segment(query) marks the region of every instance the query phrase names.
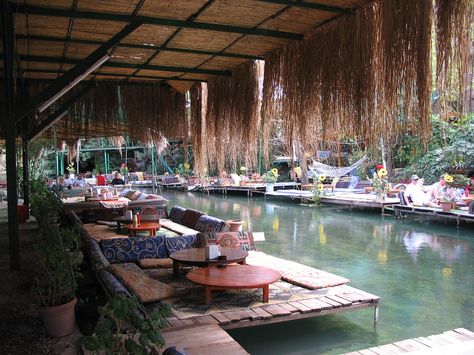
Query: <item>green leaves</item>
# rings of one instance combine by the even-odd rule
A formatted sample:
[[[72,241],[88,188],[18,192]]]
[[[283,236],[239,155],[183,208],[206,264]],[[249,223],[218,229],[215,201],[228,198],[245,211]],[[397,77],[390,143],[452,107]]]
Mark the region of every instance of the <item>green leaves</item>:
[[[145,309],[135,297],[129,298],[119,296],[113,298],[103,307],[98,308],[101,316],[95,328],[93,336],[87,337],[83,337],[80,342],[86,349],[96,352],[104,352],[107,354],[146,354],[151,353],[153,348],[158,348],[164,346],[165,342],[160,333],[160,329],[165,325],[165,315],[169,314],[170,309],[168,305],[162,307],[158,307],[148,316],[146,316]],[[134,329],[123,333],[121,328],[122,324],[131,324]]]

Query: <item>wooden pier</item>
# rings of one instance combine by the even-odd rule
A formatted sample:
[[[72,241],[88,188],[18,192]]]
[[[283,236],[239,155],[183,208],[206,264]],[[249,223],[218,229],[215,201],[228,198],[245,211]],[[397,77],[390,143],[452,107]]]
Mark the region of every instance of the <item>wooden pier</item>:
[[[196,190],[205,193],[215,192],[227,195],[229,191],[234,192],[245,194],[250,197],[254,194],[266,194],[266,183],[246,183],[240,186],[234,185],[213,185],[203,186]],[[274,190],[281,190],[291,188],[296,188],[301,184],[294,182],[280,182],[273,185]]]
[[[453,330],[447,331],[441,334],[433,335],[426,337],[421,337],[399,341],[394,343],[347,353],[344,355],[373,355],[377,354],[382,355],[388,355],[405,353],[428,354],[474,354],[474,333],[463,328],[458,328]]]
[[[428,207],[423,207],[407,206],[397,204],[393,206],[393,210],[396,218],[402,218],[408,215],[415,215],[447,221],[448,220],[455,221],[458,225],[462,222],[470,223],[474,222],[474,214],[469,214],[467,210],[453,210],[445,212],[440,209]]]
[[[347,285],[342,285],[318,290],[314,297],[302,300],[277,303],[270,303],[257,307],[245,308],[217,313],[192,317],[182,318],[172,316],[167,319],[171,327],[175,327],[188,326],[198,324],[214,324],[219,326],[224,329],[232,329],[256,326],[273,323],[285,322],[289,321],[315,317],[373,307],[374,309],[374,322],[378,317],[378,311],[379,297]]]
[[[354,208],[371,208],[380,209],[384,215],[385,209],[399,203],[399,198],[386,197],[384,201],[376,201],[375,195],[362,193],[340,192],[335,192],[321,197],[321,203],[343,205],[351,209]],[[312,200],[313,195],[310,191],[290,190],[286,190],[284,191],[279,191],[267,193],[266,192],[265,197],[270,198],[279,198],[298,201],[302,203],[309,202]]]

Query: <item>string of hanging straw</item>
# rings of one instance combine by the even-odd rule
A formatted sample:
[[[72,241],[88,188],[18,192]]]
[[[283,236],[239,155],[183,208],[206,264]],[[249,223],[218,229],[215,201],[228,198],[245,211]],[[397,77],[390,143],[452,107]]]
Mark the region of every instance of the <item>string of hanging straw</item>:
[[[337,132],[340,137],[349,136],[363,139],[369,147],[378,145],[381,139],[389,143],[398,132],[409,130],[420,136],[426,142],[429,138],[430,131],[429,118],[431,98],[431,30],[433,10],[431,1],[413,0],[393,0],[389,1],[374,1],[347,16],[343,16],[318,28],[306,35],[303,41],[290,44],[265,56],[265,71],[262,112],[264,155],[268,154],[267,144],[270,136],[271,121],[275,119],[282,120],[288,146],[292,147],[295,140],[300,141],[308,152],[318,148],[314,144],[325,139],[326,132]],[[457,75],[465,75],[466,47],[459,46],[467,37],[467,20],[473,13],[466,0],[436,0],[438,23],[437,30],[440,56],[438,69],[446,79],[446,68],[451,67],[456,57]]]

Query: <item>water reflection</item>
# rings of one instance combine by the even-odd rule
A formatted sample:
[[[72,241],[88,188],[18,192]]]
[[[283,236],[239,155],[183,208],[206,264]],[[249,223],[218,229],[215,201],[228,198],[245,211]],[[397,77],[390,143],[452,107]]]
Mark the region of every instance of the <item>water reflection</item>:
[[[450,265],[455,261],[461,260],[462,256],[467,252],[470,252],[470,244],[464,241],[454,240],[432,234],[428,234],[423,232],[409,231],[405,231],[402,239],[408,253],[412,256],[413,260],[417,261],[418,256],[422,253],[424,249],[428,248],[432,251],[438,253],[445,264]]]
[[[472,226],[468,227],[401,221],[375,213],[352,211],[339,207],[310,208],[293,203],[235,196],[208,195],[187,193],[167,193],[166,197],[174,204],[202,210],[211,215],[225,219],[243,219],[245,229],[265,233],[265,242],[257,242],[257,248],[270,254],[299,262],[349,278],[352,286],[382,296],[381,315],[376,334],[373,332],[370,311],[362,311],[292,323],[291,327],[285,324],[271,326],[271,333],[286,335],[275,338],[265,332],[268,327],[252,328],[248,331],[235,332],[238,341],[253,354],[269,353],[268,345],[260,340],[268,335],[275,353],[282,354],[294,352],[313,353],[341,353],[396,341],[417,336],[425,336],[460,327],[474,329],[474,233]],[[362,328],[365,332],[353,331],[353,325]]]

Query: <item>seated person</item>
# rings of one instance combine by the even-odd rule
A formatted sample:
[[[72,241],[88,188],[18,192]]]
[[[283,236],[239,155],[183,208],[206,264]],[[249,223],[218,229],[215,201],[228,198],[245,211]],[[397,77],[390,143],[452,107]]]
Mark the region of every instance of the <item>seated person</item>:
[[[425,193],[422,189],[422,182],[420,185],[420,179],[416,174],[411,176],[411,182],[406,188],[404,195],[407,205],[423,206],[432,207],[440,207],[435,203],[430,201],[429,197]]]
[[[467,187],[469,192],[472,193],[474,192],[474,170],[470,170],[467,176],[469,177],[470,183]]]
[[[428,195],[431,202],[435,203],[439,203],[440,200],[442,196],[446,196],[447,194],[447,185],[445,179],[445,174],[441,175],[439,181],[432,185],[430,190],[428,191]]]
[[[101,170],[99,170],[96,179],[96,185],[99,186],[105,186],[106,184],[106,179]]]
[[[115,178],[112,180],[111,184],[114,185],[123,185],[125,184],[124,180],[123,180],[121,175],[120,172],[116,172],[115,174]]]

